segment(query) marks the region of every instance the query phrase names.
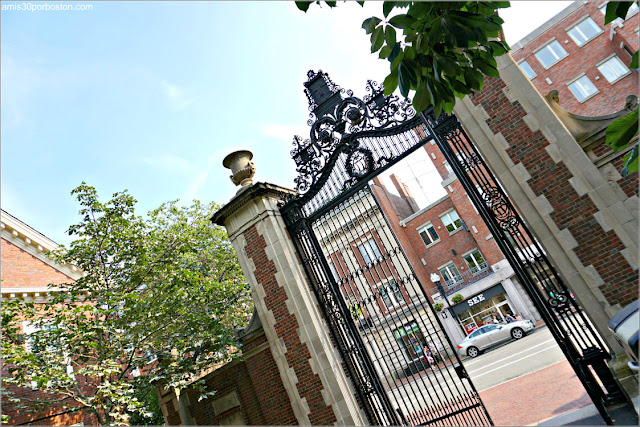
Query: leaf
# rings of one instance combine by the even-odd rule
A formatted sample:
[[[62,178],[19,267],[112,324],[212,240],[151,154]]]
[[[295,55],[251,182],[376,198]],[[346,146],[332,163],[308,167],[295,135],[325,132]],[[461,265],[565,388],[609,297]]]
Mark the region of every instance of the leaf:
[[[383,59],[388,57],[392,50],[392,49],[389,45],[385,45],[380,51],[379,56],[379,58]]]
[[[616,120],[609,125],[606,130],[606,145],[610,146],[615,151],[620,151],[627,147],[630,141],[638,132],[638,111],[637,109]]]
[[[372,44],[371,51],[372,53],[378,51],[382,46],[384,42],[384,34],[383,27],[381,26],[375,29],[371,36],[371,46]]]
[[[385,40],[387,45],[390,46],[394,45],[396,42],[396,32],[394,28],[390,25],[387,25],[385,29]]]
[[[619,17],[616,12],[617,7],[619,2],[608,2],[606,6],[605,13],[605,22],[604,20],[605,25],[611,22]]]
[[[622,176],[627,176],[628,174],[633,173],[638,171],[638,145],[637,143],[629,153],[627,153],[623,159],[624,167],[621,172]]]
[[[401,60],[398,70],[399,72],[399,88],[401,93],[404,97],[408,97],[409,89],[410,91],[411,86],[416,86],[417,78],[413,65],[412,61]]]
[[[359,5],[363,7],[365,2],[366,1],[362,0],[360,1],[356,1]]]
[[[381,21],[378,17],[372,17],[367,19],[362,23],[362,28],[366,30],[366,34],[368,34],[372,33],[377,26]]]
[[[500,41],[495,41],[491,40],[493,41],[489,41],[489,45],[492,49],[493,56],[500,56],[504,54],[509,50],[508,46],[504,43]]]
[[[629,68],[632,69],[637,69],[638,67],[638,51],[636,51],[632,56],[631,63],[630,61]]]
[[[396,3],[395,1],[384,1],[383,4],[383,14],[386,18],[394,7],[395,7]]]
[[[625,19],[628,11],[633,2],[631,1],[622,1],[620,2],[614,2],[618,4],[617,5],[615,10],[615,14],[620,18]]]
[[[396,42],[393,47],[388,57],[388,60],[393,63],[400,53],[401,51],[402,53],[401,44],[398,42]]]
[[[487,63],[482,60],[478,59],[473,61],[473,65],[478,69],[484,73],[485,75],[498,78],[499,77],[500,77],[499,71],[492,65]]]
[[[325,3],[331,8],[336,7],[337,2],[335,1],[327,1],[325,0]]]
[[[295,3],[299,10],[300,10],[306,13],[309,8],[311,4],[311,1],[295,1]]]
[[[393,93],[396,89],[398,86],[398,75],[397,70],[393,70],[384,80],[383,83],[384,89],[384,93],[385,95],[389,95]]]
[[[432,104],[431,97],[425,82],[422,82],[418,87],[412,102],[412,104],[417,112],[421,112],[425,110]]]
[[[464,72],[464,79],[468,87],[474,90],[479,91],[481,90],[483,81],[482,74],[472,68],[467,67]]]
[[[396,28],[405,29],[409,28],[416,20],[412,17],[406,14],[400,14],[391,18],[388,22]]]

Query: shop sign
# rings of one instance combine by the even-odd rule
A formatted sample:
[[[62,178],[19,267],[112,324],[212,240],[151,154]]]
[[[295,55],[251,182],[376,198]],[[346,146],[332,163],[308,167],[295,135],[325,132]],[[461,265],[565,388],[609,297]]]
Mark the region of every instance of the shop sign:
[[[478,294],[478,295],[474,297],[467,300],[469,307],[471,307],[476,304],[481,303],[479,302],[485,301],[485,298],[483,294]]]
[[[505,292],[505,291],[501,283],[496,285],[483,291],[483,292],[472,297],[453,306],[452,309],[455,315],[460,315],[459,314],[468,310],[472,307],[485,301],[490,300],[494,297]]]

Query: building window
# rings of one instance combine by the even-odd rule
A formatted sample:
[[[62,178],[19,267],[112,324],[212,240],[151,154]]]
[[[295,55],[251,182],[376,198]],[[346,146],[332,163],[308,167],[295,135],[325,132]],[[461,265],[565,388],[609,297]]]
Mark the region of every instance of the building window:
[[[429,224],[418,231],[423,241],[427,247],[436,242],[440,240],[438,235],[435,229],[432,224]]]
[[[568,30],[568,34],[574,41],[578,46],[582,46],[603,32],[603,31],[595,22],[592,18],[588,17],[583,20]]]
[[[460,229],[462,227],[462,223],[458,215],[455,210],[454,210],[445,214],[440,217],[444,225],[450,234],[456,230]]]
[[[623,77],[630,73],[630,71],[618,57],[614,56],[607,60],[603,63],[597,66],[598,69],[602,74],[609,82],[613,84],[619,80]]]
[[[549,68],[555,64],[568,55],[567,53],[561,45],[557,40],[553,40],[546,45],[542,48],[535,52],[535,56],[545,69]]]
[[[424,337],[418,325],[415,321],[413,321],[393,331],[393,334],[407,362],[410,362],[423,356],[424,353],[425,341]]]
[[[480,271],[487,268],[488,265],[482,255],[478,250],[474,250],[474,251],[467,255],[463,257],[467,263],[469,270],[474,274],[476,274]]]
[[[585,74],[583,76],[575,80],[571,83],[567,85],[571,91],[578,100],[578,101],[583,102],[590,98],[599,92],[597,89]]]
[[[370,239],[365,242],[357,246],[364,260],[365,264],[369,264],[373,261],[381,258],[380,252],[374,240],[375,239]]]
[[[335,267],[332,262],[329,262],[328,264],[331,271],[332,275],[334,279],[334,280],[338,281],[339,280]]]
[[[405,301],[399,286],[394,280],[390,280],[387,284],[378,287],[378,292],[384,303],[387,310],[391,309],[400,305],[404,303]]]
[[[529,79],[531,79],[537,76],[537,75],[533,70],[526,60],[518,63],[518,64],[521,69]]]
[[[450,263],[445,266],[439,269],[439,271],[448,286],[454,286],[462,282],[462,278],[456,267],[453,263]]]

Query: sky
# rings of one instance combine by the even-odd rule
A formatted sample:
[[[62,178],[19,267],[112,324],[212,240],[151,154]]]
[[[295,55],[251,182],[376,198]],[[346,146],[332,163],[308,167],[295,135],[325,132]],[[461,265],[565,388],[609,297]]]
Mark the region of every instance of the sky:
[[[221,161],[229,153],[238,149],[252,150],[257,170],[254,180],[292,188],[296,173],[291,154],[293,135],[308,137],[308,104],[302,88],[309,70],[323,70],[341,87],[353,90],[355,96],[364,97],[366,80],[384,81],[389,63],[371,54],[369,38],[359,26],[366,17],[381,16],[382,2],[366,2],[364,9],[354,2],[341,3],[334,9],[313,5],[305,15],[291,2],[207,1],[193,2],[79,2],[91,10],[10,10],[10,5],[36,4],[20,1],[2,1],[0,49],[1,94],[0,117],[0,203],[3,209],[60,244],[69,245],[68,227],[79,221],[77,201],[69,193],[84,181],[96,188],[103,201],[126,188],[137,200],[140,215],[176,198],[186,205],[194,199],[225,204],[237,191]],[[511,1],[511,8],[501,11],[507,42],[512,45],[571,3],[557,1]],[[445,194],[426,190],[440,187],[440,179],[425,154],[419,154],[394,169],[409,185],[422,207]]]

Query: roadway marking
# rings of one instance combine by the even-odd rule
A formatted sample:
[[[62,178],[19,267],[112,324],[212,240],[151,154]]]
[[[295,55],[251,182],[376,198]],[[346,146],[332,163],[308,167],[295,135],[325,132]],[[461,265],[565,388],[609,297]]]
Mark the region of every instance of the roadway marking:
[[[492,365],[497,364],[506,359],[517,356],[524,353],[528,352],[528,350],[535,348],[550,342],[555,342],[555,339],[550,339],[530,347],[526,350],[516,353],[514,353],[505,357],[499,361],[491,363],[484,365],[477,369],[482,369],[486,367],[488,367]],[[482,361],[480,360],[471,360],[473,361],[466,362],[465,365],[471,365],[475,363],[479,363]],[[549,348],[553,348],[553,346],[551,347],[547,347]]]
[[[553,347],[550,347],[531,354],[522,358],[506,364],[504,364],[500,367],[491,370],[486,372],[479,375],[477,375],[471,380],[474,380],[497,370],[499,370],[506,366],[519,362],[527,358],[546,351]]]

